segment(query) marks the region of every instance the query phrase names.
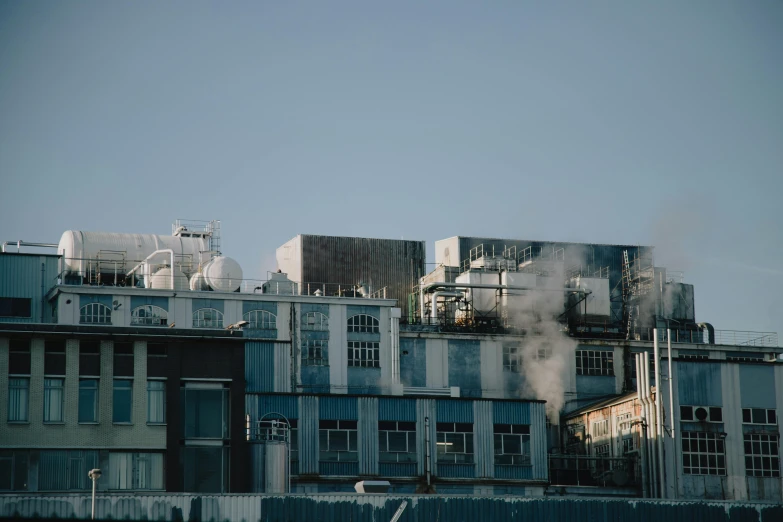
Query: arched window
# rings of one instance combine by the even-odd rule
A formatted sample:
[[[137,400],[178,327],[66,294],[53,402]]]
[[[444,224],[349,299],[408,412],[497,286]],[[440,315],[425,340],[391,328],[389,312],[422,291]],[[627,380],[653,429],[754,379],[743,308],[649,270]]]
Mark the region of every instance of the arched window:
[[[247,328],[256,329],[276,329],[276,315],[264,310],[254,310],[248,312],[243,315],[243,319],[249,322]]]
[[[80,307],[80,323],[87,324],[111,324],[111,308],[101,303],[90,303]]]
[[[167,311],[160,307],[153,305],[141,305],[132,310],[131,324],[135,325],[156,326],[163,326],[167,325]]]
[[[328,331],[328,317],[324,314],[320,312],[307,312],[303,317],[301,323],[301,330]]]
[[[375,317],[365,314],[359,314],[348,318],[348,332],[369,333],[379,333],[379,321]]]
[[[223,313],[218,310],[211,308],[205,308],[194,311],[193,315],[193,328],[223,328]]]

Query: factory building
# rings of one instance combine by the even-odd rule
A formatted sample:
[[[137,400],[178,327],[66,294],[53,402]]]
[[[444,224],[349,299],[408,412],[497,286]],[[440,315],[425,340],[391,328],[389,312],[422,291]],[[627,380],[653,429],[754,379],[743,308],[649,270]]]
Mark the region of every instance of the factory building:
[[[99,491],[224,493],[347,492],[361,479],[389,479],[394,493],[429,492],[486,495],[612,495],[657,498],[720,498],[730,500],[781,500],[779,441],[783,370],[776,334],[728,333],[695,321],[693,287],[652,262],[652,248],[456,238],[436,242],[437,268],[424,274],[424,243],[299,235],[278,250],[279,271],[263,282],[245,280],[239,263],[223,255],[219,223],[174,223],[171,235],[107,234],[67,231],[51,255],[30,253],[22,241],[0,253],[0,388],[8,398],[0,402],[0,490],[34,494],[89,490],[88,470],[102,469]],[[642,357],[648,357],[648,369],[639,370]]]

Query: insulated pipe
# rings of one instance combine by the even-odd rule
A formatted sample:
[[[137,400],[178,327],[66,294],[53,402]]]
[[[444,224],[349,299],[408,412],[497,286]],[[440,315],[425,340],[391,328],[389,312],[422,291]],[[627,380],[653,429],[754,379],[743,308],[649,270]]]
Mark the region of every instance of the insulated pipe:
[[[659,498],[658,485],[658,477],[656,460],[656,451],[655,412],[650,393],[650,386],[649,373],[650,369],[649,360],[649,353],[645,351],[643,355],[643,372],[645,401],[650,421],[647,426],[651,428],[651,436],[648,441],[649,443],[648,447],[650,459],[649,460],[651,472],[651,490],[654,498]]]
[[[59,244],[44,243],[28,242],[21,240],[14,241],[7,241],[2,243],[2,252],[6,254],[6,247],[10,244],[16,244],[18,253],[20,250],[21,246],[25,246],[45,248],[58,248]]]
[[[677,443],[675,434],[674,417],[673,384],[673,380],[671,344],[671,330],[667,328],[668,362],[668,377],[670,412],[669,416],[670,430],[672,441],[672,454],[669,458],[673,465],[671,466],[672,498],[676,499],[678,495],[677,488],[677,463],[676,459]]]
[[[654,351],[655,385],[656,391],[655,395],[656,421],[656,441],[657,463],[659,474],[659,487],[660,495],[662,498],[666,495],[664,469],[663,426],[662,403],[662,396],[660,382],[660,355],[657,328],[653,328],[653,332],[654,342],[653,341]]]
[[[641,455],[641,470],[642,492],[643,498],[649,498],[647,475],[648,471],[647,467],[647,453],[646,449],[647,440],[646,419],[643,405],[641,379],[640,380],[641,370],[640,354],[635,354],[635,360],[637,379],[637,399],[640,405],[641,412],[640,419],[639,447]]]
[[[420,317],[422,324],[424,321],[424,294],[436,288],[477,289],[523,290],[542,291],[549,291],[562,292],[567,294],[574,293],[579,293],[588,294],[593,293],[589,290],[578,288],[550,288],[536,287],[493,284],[471,284],[453,283],[439,282],[425,285],[420,288]]]
[[[431,466],[430,443],[430,427],[429,418],[428,415],[425,419],[425,469],[427,485],[427,493],[429,493],[431,482]]]
[[[461,292],[443,291],[437,291],[432,294],[431,303],[431,309],[430,324],[434,319],[437,324],[437,301],[438,297],[462,297],[465,295]]]
[[[131,276],[138,268],[147,263],[150,258],[160,253],[169,253],[171,258],[171,289],[174,290],[175,288],[175,280],[174,259],[175,255],[173,249],[161,249],[153,252],[126,274],[126,277]],[[145,284],[146,287],[146,281]]]

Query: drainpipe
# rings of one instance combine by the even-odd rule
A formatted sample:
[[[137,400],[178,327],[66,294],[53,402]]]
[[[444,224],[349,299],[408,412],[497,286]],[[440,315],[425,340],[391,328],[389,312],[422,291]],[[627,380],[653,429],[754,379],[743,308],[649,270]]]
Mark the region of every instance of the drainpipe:
[[[430,427],[429,418],[428,415],[425,419],[425,469],[427,485],[427,492],[431,491],[430,490],[431,482],[431,466],[430,443]]]
[[[649,373],[650,369],[649,360],[649,353],[645,351],[643,355],[643,371],[645,402],[647,410],[648,422],[648,432],[650,435],[648,442],[649,461],[651,472],[651,491],[654,498],[658,498],[659,494],[658,489],[658,482],[656,460],[655,413],[653,402],[650,393],[650,386]]]
[[[671,465],[672,498],[677,499],[678,495],[677,476],[677,462],[676,458],[677,452],[677,440],[675,435],[674,414],[673,385],[673,365],[671,349],[671,330],[667,328],[668,363],[668,378],[670,406],[669,422],[670,424],[670,432],[672,440],[672,454],[670,458]]]
[[[641,410],[641,415],[639,443],[639,447],[641,455],[641,467],[642,497],[649,498],[647,475],[648,471],[647,466],[647,438],[646,421],[642,393],[641,374],[641,370],[640,354],[635,354],[635,359],[637,378],[637,399],[639,402]]]
[[[655,395],[656,421],[656,436],[657,464],[659,472],[659,490],[662,499],[666,494],[664,469],[663,426],[662,403],[662,393],[660,382],[660,355],[657,328],[653,328],[654,342],[654,353],[655,383],[656,391]]]

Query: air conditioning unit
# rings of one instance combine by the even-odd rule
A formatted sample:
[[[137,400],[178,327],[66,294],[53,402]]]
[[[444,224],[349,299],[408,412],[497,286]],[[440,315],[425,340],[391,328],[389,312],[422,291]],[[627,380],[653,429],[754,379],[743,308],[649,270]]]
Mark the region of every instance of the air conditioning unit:
[[[719,423],[723,423],[722,411],[722,407],[700,406],[681,406],[681,421],[686,422],[696,422]]]

